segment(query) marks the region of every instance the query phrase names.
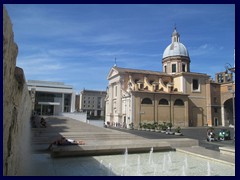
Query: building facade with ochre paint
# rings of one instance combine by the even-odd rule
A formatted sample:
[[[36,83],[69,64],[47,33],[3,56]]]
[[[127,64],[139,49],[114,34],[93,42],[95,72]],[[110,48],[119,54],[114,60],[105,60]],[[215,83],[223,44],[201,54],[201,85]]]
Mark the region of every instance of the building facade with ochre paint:
[[[124,127],[128,127],[130,123],[133,123],[135,128],[144,123],[156,123],[160,124],[165,122],[167,123],[171,122],[175,126],[185,127],[192,126],[214,126],[213,116],[218,125],[222,125],[227,123],[222,122],[221,111],[220,95],[216,95],[212,93],[212,89],[219,88],[219,84],[212,81],[209,75],[202,73],[190,72],[190,66],[191,60],[187,49],[180,41],[180,36],[175,27],[172,36],[171,43],[164,51],[162,61],[162,66],[163,72],[124,68],[114,65],[111,69],[108,75],[108,85],[106,99],[106,107],[105,122],[113,126],[120,125]],[[220,102],[217,104],[214,102]]]

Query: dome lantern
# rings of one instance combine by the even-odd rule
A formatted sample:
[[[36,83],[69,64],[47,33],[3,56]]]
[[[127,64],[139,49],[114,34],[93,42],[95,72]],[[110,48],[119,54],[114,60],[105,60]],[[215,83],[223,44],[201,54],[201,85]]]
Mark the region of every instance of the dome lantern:
[[[172,34],[172,43],[176,42],[180,42],[180,35],[177,31],[175,26],[173,33]]]

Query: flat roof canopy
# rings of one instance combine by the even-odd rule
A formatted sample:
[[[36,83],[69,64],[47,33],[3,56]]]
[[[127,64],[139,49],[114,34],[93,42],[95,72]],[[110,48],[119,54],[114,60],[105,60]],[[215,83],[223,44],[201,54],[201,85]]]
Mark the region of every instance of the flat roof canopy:
[[[60,103],[58,102],[38,102],[38,104],[43,105],[60,105]]]

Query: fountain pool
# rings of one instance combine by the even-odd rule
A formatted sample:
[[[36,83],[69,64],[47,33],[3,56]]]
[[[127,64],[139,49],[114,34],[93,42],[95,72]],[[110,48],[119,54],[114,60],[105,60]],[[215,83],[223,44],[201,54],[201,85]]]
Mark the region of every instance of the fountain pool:
[[[230,164],[222,163],[216,161],[210,160],[196,156],[177,151],[163,152],[154,152],[154,149],[151,148],[149,153],[129,154],[126,148],[123,153],[119,155],[92,156],[64,158],[56,158],[46,157],[46,161],[53,171],[51,175],[60,176],[235,176],[235,166]],[[44,161],[42,157],[40,161]],[[51,163],[48,163],[50,159]],[[42,163],[41,166],[45,166]],[[43,173],[38,175],[44,175]]]
[[[153,153],[152,148],[150,153],[136,154],[128,154],[127,163],[126,161],[126,153],[123,158],[123,155],[103,156],[99,156],[93,157],[98,161],[102,161],[106,168],[110,162],[111,166],[112,175],[129,176],[235,176],[235,166],[233,166],[215,161],[202,158],[196,156],[190,155],[180,152],[176,152],[172,151],[168,152],[159,152]]]

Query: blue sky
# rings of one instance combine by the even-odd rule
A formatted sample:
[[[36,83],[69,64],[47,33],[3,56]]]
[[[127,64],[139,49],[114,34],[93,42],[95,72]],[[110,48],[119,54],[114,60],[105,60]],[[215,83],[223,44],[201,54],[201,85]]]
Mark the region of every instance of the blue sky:
[[[77,92],[83,89],[106,90],[108,83],[107,76],[116,59],[119,67],[159,71],[162,71],[162,55],[165,49],[171,42],[171,36],[175,23],[180,36],[180,42],[184,44],[188,49],[191,61],[191,72],[206,73],[214,78],[216,72],[225,71],[224,67],[226,63],[234,64],[235,32],[235,5],[208,4],[196,5],[152,4],[90,5],[85,4],[61,5],[54,4],[40,5],[12,4],[6,6],[7,10],[12,21],[15,41],[18,45],[19,49],[19,53],[17,59],[17,66],[24,68],[26,80],[42,80],[62,82],[68,85],[72,85]]]

